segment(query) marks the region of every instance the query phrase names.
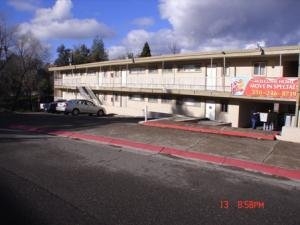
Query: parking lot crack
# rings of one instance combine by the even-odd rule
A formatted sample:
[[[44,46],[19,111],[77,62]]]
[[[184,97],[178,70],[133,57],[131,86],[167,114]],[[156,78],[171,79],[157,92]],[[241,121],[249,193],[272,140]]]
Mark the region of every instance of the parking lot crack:
[[[187,146],[186,150],[189,150],[196,146],[201,142],[202,138],[198,138],[195,142],[188,146]]]
[[[269,152],[267,154],[262,161],[264,163],[269,159],[275,150],[275,146],[279,143],[277,141],[271,148]]]

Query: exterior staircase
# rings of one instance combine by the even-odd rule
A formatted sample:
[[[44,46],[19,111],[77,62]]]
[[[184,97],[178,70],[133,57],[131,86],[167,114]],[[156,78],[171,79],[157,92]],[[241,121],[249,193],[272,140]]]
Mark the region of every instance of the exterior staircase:
[[[96,96],[90,87],[84,86],[78,86],[77,88],[79,91],[82,97],[89,100],[93,101],[96,105],[103,105],[102,101]]]

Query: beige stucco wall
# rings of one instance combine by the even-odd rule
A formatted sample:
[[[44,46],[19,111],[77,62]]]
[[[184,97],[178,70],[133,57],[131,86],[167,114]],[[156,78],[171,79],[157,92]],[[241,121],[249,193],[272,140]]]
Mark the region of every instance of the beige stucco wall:
[[[213,89],[209,97],[210,90],[204,94],[200,101],[195,104],[178,104],[176,100],[166,103],[159,98],[157,102],[150,102],[146,94],[142,101],[134,100],[130,99],[126,94],[121,95],[116,99],[114,94],[106,94],[106,99],[103,104],[108,108],[107,112],[125,115],[142,116],[146,105],[149,112],[157,112],[169,114],[183,114],[198,117],[205,117],[205,102],[210,99],[216,103],[216,120],[223,122],[231,122],[233,127],[247,126],[249,119],[249,113],[251,109],[256,103],[252,102],[243,104],[243,100],[230,100],[230,94],[227,93],[223,96],[214,96]],[[198,60],[192,60],[191,63],[199,63],[201,67],[200,71],[186,71],[175,68],[182,63],[189,64],[188,59],[183,62],[177,61],[173,61],[174,68],[171,70],[163,70],[161,62],[156,62],[150,63],[158,65],[157,70],[150,72],[147,65],[132,64],[125,66],[124,64],[122,69],[130,67],[144,67],[145,71],[138,73],[126,72],[127,79],[126,83],[129,90],[138,94],[140,88],[145,88],[142,91],[154,89],[167,89],[164,93],[171,93],[172,89],[181,91],[171,97],[175,99],[185,95],[190,95],[200,90],[205,90],[205,86],[207,81],[207,70],[210,66],[210,59],[200,59]],[[279,55],[273,56],[262,56],[258,55],[251,57],[230,58],[225,60],[229,72],[223,77],[223,69],[224,63],[223,59],[213,59],[212,64],[216,66],[217,75],[216,90],[230,92],[230,87],[232,78],[240,76],[254,77],[254,62],[266,62],[266,73],[268,77],[281,77],[283,74],[283,66],[280,66],[280,60]],[[57,86],[64,85],[64,88],[73,89],[78,86],[88,86],[95,90],[98,95],[100,92],[100,99],[104,98],[98,86],[106,87],[107,92],[112,92],[119,89],[114,89],[110,87],[121,87],[122,77],[121,67],[117,66],[115,68],[106,66],[105,71],[98,67],[90,71],[85,69],[75,70],[73,72],[55,72],[55,75],[59,75],[59,79],[55,80]],[[84,98],[79,94],[77,94],[73,91],[62,91],[60,94],[57,90],[55,92],[56,97],[67,99]],[[221,112],[221,105],[218,97],[222,98],[229,95],[228,102],[228,112]],[[261,102],[261,105],[267,105],[268,103]],[[267,109],[261,106],[262,111]],[[188,89],[189,93],[186,93]]]
[[[210,63],[206,60],[195,61],[195,60],[190,63],[198,63],[202,65],[200,71],[187,72],[174,68],[170,71],[159,68],[153,73],[149,72],[147,65],[143,65],[144,70],[142,72],[134,73],[126,71],[127,77],[127,86],[131,87],[146,88],[191,89],[200,90],[204,90],[205,88],[207,77],[207,68],[210,67]],[[224,90],[230,92],[231,78],[238,76],[247,76],[250,78],[253,76],[254,70],[253,66],[255,62],[266,62],[266,73],[268,77],[280,77],[283,73],[283,67],[279,65],[279,57],[270,57],[266,58],[262,57],[255,57],[253,58],[236,58],[225,60],[229,73],[223,77],[223,70],[224,62],[220,59],[213,62],[216,67],[217,75],[217,80],[216,82],[217,90],[223,91]],[[122,72],[118,68],[116,72],[113,69],[103,72],[99,67],[98,71],[81,70],[70,72],[62,72],[62,84],[66,86],[84,86],[97,87],[101,86],[114,87],[118,87],[122,86]],[[175,67],[181,64],[179,62],[174,64]],[[189,60],[184,62],[188,64]]]
[[[72,99],[80,98],[82,97],[78,94],[74,92],[71,92],[63,91],[62,94],[63,99],[69,100]],[[78,97],[79,96],[81,97]]]
[[[106,109],[107,113],[112,113],[122,115],[139,116],[143,116],[144,114],[145,107],[147,107],[148,115],[154,115],[163,114],[176,115],[176,114],[202,118],[206,117],[205,116],[205,102],[198,101],[194,102],[184,102],[179,104],[173,99],[166,103],[162,101],[159,97],[156,102],[151,102],[147,96],[140,100],[134,100],[130,99],[128,95],[118,95],[118,98],[116,99],[114,94],[106,94],[104,99],[102,94],[97,94],[103,101],[103,105]],[[221,112],[221,104],[216,101],[216,121],[232,123],[232,126],[237,127],[238,121],[238,108],[234,105],[228,104],[228,112]],[[69,99],[84,98],[79,93],[72,91],[68,92],[63,90],[63,99]]]
[[[228,107],[228,115],[227,113],[228,122],[231,122],[231,126],[234,127],[238,127],[239,125],[239,105],[233,104],[229,104]]]

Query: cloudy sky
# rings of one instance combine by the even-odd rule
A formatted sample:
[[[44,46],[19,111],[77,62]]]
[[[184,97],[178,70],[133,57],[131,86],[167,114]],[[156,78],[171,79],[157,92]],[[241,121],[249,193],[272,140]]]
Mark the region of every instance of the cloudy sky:
[[[290,45],[300,44],[300,0],[162,0],[1,0],[0,5],[0,11],[10,23],[18,25],[18,32],[23,33],[30,31],[45,44],[51,48],[52,58],[56,57],[55,51],[58,45],[63,44],[69,48],[83,43],[90,46],[92,39],[98,35],[103,38],[106,47],[112,59],[130,52],[137,54],[141,51],[144,43],[148,41],[153,55],[166,54],[171,54],[171,46],[175,45],[181,52],[223,49],[254,48],[258,42],[263,46]]]

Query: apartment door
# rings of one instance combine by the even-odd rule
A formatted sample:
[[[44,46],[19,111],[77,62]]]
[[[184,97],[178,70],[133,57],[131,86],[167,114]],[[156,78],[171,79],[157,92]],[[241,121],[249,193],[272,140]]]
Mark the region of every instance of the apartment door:
[[[122,69],[121,74],[121,84],[122,86],[126,86],[127,84],[127,71],[124,69]]]
[[[121,101],[120,104],[121,107],[126,108],[127,106],[127,96],[125,96],[121,95],[120,100]]]
[[[206,90],[216,90],[217,78],[217,70],[216,65],[214,65],[210,66],[212,65],[208,66],[206,72],[207,70],[206,79]]]
[[[98,85],[101,86],[102,86],[103,82],[104,73],[103,72],[99,72],[98,75]]]
[[[206,104],[205,117],[211,120],[215,120],[216,118],[215,119],[216,115],[216,106],[214,102],[206,102]]]

